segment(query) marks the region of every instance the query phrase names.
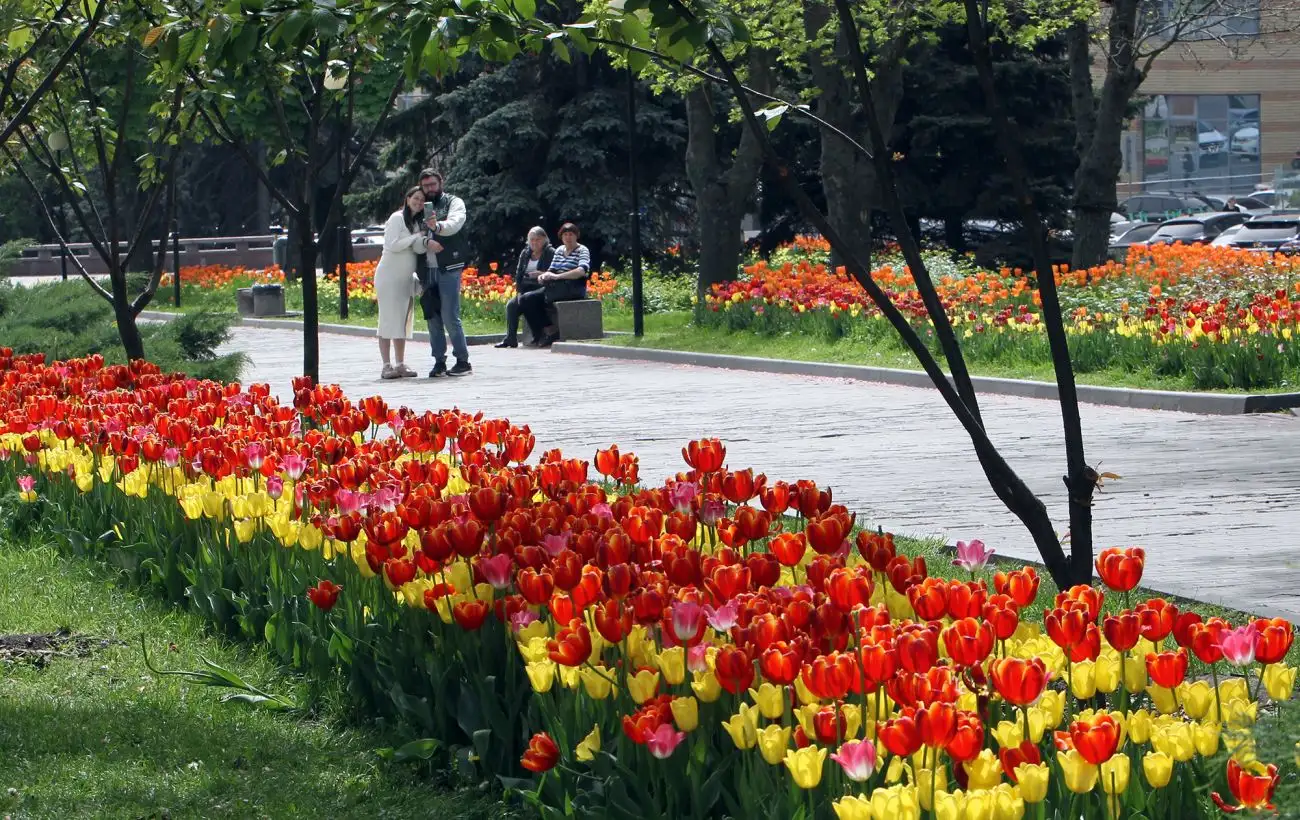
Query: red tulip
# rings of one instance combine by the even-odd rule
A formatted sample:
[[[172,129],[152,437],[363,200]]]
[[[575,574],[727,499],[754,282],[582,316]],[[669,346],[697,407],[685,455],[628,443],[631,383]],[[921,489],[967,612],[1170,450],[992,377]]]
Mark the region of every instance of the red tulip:
[[[453,617],[457,624],[467,631],[475,631],[481,627],[484,622],[489,611],[489,606],[485,601],[477,600],[459,602],[453,606]]]
[[[1071,603],[1080,605],[1086,610],[1089,622],[1097,622],[1102,606],[1104,598],[1104,593],[1096,588],[1089,585],[1075,585],[1066,592],[1057,594],[1054,605],[1059,608],[1068,608]]]
[[[792,684],[799,675],[802,664],[802,655],[797,646],[793,646],[783,640],[764,649],[759,658],[759,666],[763,676],[766,680],[776,685],[781,686]]]
[[[771,554],[784,566],[792,567],[798,564],[805,554],[807,547],[806,537],[801,533],[781,533],[774,537],[769,544],[768,548]]]
[[[1290,622],[1281,618],[1259,618],[1253,622],[1260,636],[1256,648],[1255,659],[1262,664],[1280,663],[1289,652],[1294,639],[1294,628]]]
[[[1278,768],[1271,764],[1267,766],[1257,763],[1248,768],[1243,767],[1235,758],[1229,758],[1227,765],[1227,782],[1232,795],[1237,799],[1238,805],[1228,806],[1216,791],[1210,796],[1219,808],[1228,813],[1236,813],[1243,810],[1258,811],[1276,811],[1271,801],[1279,781]]]
[[[997,640],[1007,640],[1013,635],[1020,622],[1019,608],[1009,596],[1004,594],[995,594],[983,606],[982,616],[991,626]]]
[[[720,469],[725,458],[726,450],[721,441],[714,438],[691,441],[682,451],[683,458],[690,467],[700,473],[706,474],[715,472]]]
[[[1022,609],[1032,604],[1036,597],[1041,580],[1032,566],[1007,573],[999,572],[994,575],[994,588],[997,593],[1009,595],[1016,604]]]
[[[918,617],[924,620],[937,620],[943,617],[947,612],[948,594],[949,588],[947,582],[938,578],[926,578],[919,583],[908,588],[906,592],[908,599]]]
[[[1188,657],[1185,650],[1180,649],[1176,651],[1147,654],[1145,659],[1148,673],[1153,683],[1164,688],[1173,689],[1185,680],[1188,664]]]
[[[1104,584],[1114,592],[1126,592],[1135,588],[1140,581],[1145,563],[1145,551],[1139,547],[1132,547],[1124,549],[1113,547],[1102,551],[1094,562],[1099,576]]]
[[[984,661],[993,649],[995,638],[993,631],[988,622],[971,618],[964,618],[956,621],[941,632],[944,644],[952,661],[958,665],[968,667],[978,665]]]
[[[947,745],[955,734],[957,722],[957,711],[951,703],[933,702],[917,709],[915,718],[922,744],[932,748],[941,748]]]
[[[912,625],[900,631],[895,640],[899,665],[906,671],[917,673],[927,672],[938,661],[938,630],[927,626]]]
[[[1094,715],[1089,720],[1076,720],[1070,724],[1069,737],[1074,749],[1089,763],[1099,765],[1110,759],[1116,752],[1122,738],[1123,728],[1110,713],[1103,712]]]
[[[1143,637],[1157,644],[1172,632],[1178,612],[1177,607],[1165,600],[1157,598],[1138,605],[1136,610],[1141,619],[1141,632]]]
[[[321,579],[316,586],[308,589],[307,596],[314,605],[323,611],[329,611],[336,605],[342,586],[335,584],[327,579]]]
[[[550,735],[544,732],[537,732],[530,740],[528,748],[521,759],[521,765],[525,768],[536,773],[542,773],[550,770],[557,764],[560,758],[560,750]]]
[[[1036,765],[1042,762],[1042,756],[1038,746],[1026,738],[1018,747],[1007,747],[1000,750],[999,758],[1004,772],[1013,783],[1018,782],[1015,770],[1019,765],[1027,763],[1032,765]]]
[[[976,713],[968,711],[958,711],[956,728],[952,737],[944,748],[954,760],[960,762],[971,760],[979,754],[983,747],[984,733],[983,724]]]
[[[553,661],[564,666],[575,667],[581,666],[592,654],[592,643],[589,629],[581,619],[575,617],[550,640],[547,645],[549,657]]]
[[[1046,686],[1047,676],[1046,664],[1040,658],[1024,659],[1007,657],[995,660],[990,666],[990,676],[995,689],[1008,702],[1022,707],[1030,705],[1037,701]]]
[[[896,755],[904,758],[909,757],[917,751],[922,745],[920,732],[914,717],[914,709],[905,709],[898,717],[886,721],[880,725],[877,731],[879,741],[887,750]]]
[[[733,646],[724,646],[715,657],[715,673],[722,688],[733,694],[739,694],[750,687],[755,676],[754,668],[751,659],[744,649]]]
[[[1115,616],[1106,616],[1103,621],[1103,631],[1107,641],[1111,647],[1120,652],[1126,652],[1134,647],[1140,637],[1140,616],[1135,612],[1128,609]]]

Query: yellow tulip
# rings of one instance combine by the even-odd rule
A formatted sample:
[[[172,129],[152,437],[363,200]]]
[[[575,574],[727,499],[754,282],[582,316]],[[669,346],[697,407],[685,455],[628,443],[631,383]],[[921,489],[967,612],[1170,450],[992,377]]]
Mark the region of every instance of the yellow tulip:
[[[1219,724],[1212,722],[1204,722],[1193,727],[1193,733],[1194,743],[1197,753],[1203,757],[1212,757],[1217,753],[1221,734],[1221,728]]]
[[[884,817],[893,820],[920,820],[921,812],[916,788],[902,785],[896,785],[886,788],[877,788],[872,792],[870,800],[873,816],[879,820]]]
[[[1266,691],[1271,699],[1281,702],[1290,700],[1295,687],[1297,672],[1296,668],[1280,664],[1271,664],[1265,667],[1263,674],[1263,680]]]
[[[1297,768],[1300,768],[1300,742],[1297,742],[1295,746],[1295,760]]]
[[[557,671],[561,683],[565,688],[572,689],[577,689],[581,682],[580,672],[579,668],[559,665]]]
[[[1001,748],[1017,748],[1024,739],[1021,721],[1011,721],[1003,720],[998,723],[991,733]]]
[[[815,737],[815,728],[812,720],[821,708],[818,704],[813,703],[800,706],[793,710],[793,715],[808,737],[811,738]]]
[[[637,624],[627,636],[626,641],[626,651],[633,666],[656,667],[655,645],[644,626]]]
[[[710,703],[717,701],[722,691],[720,683],[712,670],[707,670],[693,673],[692,690],[701,702]]]
[[[990,790],[976,790],[972,789],[966,793],[964,803],[964,813],[961,820],[993,820],[995,805],[995,793]]]
[[[843,736],[845,740],[856,738],[859,730],[862,726],[862,713],[861,709],[858,705],[845,703],[841,707],[841,712],[844,718],[845,723]]]
[[[1259,703],[1235,698],[1222,703],[1223,721],[1234,728],[1245,728],[1253,725],[1257,721]]]
[[[962,764],[967,774],[968,783],[967,788],[972,791],[984,789],[992,789],[1001,782],[1002,769],[999,759],[992,750],[984,749],[973,759],[966,761]]]
[[[1103,652],[1096,662],[1097,691],[1103,691],[1107,694],[1113,693],[1113,691],[1119,689],[1119,652]]]
[[[660,676],[658,670],[641,669],[634,674],[628,676],[626,681],[629,693],[636,704],[640,705],[654,697],[657,693]]]
[[[850,795],[837,800],[832,806],[837,820],[873,820],[870,802],[862,797]]]
[[[1100,775],[1103,791],[1108,794],[1122,795],[1128,786],[1131,773],[1131,760],[1126,754],[1119,753],[1114,755],[1100,765]]]
[[[989,792],[992,797],[992,820],[1021,820],[1025,813],[1026,800],[1016,788],[1004,783]]]
[[[1065,706],[1065,692],[1057,690],[1050,690],[1043,693],[1036,708],[1043,711],[1046,720],[1041,730],[1034,727],[1032,709],[1030,716],[1030,726],[1031,740],[1036,743],[1041,742],[1042,732],[1048,729],[1054,729],[1060,725],[1063,719]]]
[[[1088,762],[1074,749],[1057,753],[1058,760],[1063,772],[1067,788],[1071,791],[1078,794],[1084,794],[1092,791],[1098,781],[1098,767]]]
[[[1143,744],[1148,742],[1154,729],[1154,722],[1150,713],[1143,709],[1128,714],[1127,723],[1129,736],[1134,743]]]
[[[792,732],[789,728],[777,724],[773,724],[763,728],[757,732],[757,744],[764,760],[771,765],[776,765],[782,763],[787,753]]]
[[[591,762],[594,758],[596,752],[600,751],[601,747],[601,739],[599,725],[595,725],[591,731],[578,744],[575,751],[575,758],[581,762]]]
[[[1145,754],[1142,761],[1143,771],[1147,783],[1153,788],[1157,789],[1166,787],[1171,779],[1174,760],[1170,756],[1162,752],[1152,751]]]
[[[1196,752],[1191,726],[1180,722],[1159,726],[1153,733],[1151,739],[1151,745],[1157,751],[1165,753],[1178,762],[1185,762],[1193,758]]]
[[[1091,661],[1081,661],[1073,664],[1070,669],[1070,688],[1075,697],[1081,700],[1085,700],[1093,697],[1097,691],[1096,672],[1095,664]]]
[[[544,641],[550,637],[550,633],[546,621],[542,620],[537,620],[516,632],[514,636],[517,643],[526,644],[534,638],[542,638]]]
[[[603,700],[612,696],[615,689],[613,682],[614,671],[606,667],[592,668],[584,666],[579,669],[580,680],[587,695],[595,700]],[[539,639],[545,643],[545,638]]]
[[[1027,763],[1022,763],[1014,768],[1021,798],[1027,803],[1035,804],[1044,800],[1047,794],[1050,776],[1050,769],[1046,763],[1031,764]]]
[[[754,712],[745,704],[741,704],[739,712],[722,723],[723,727],[731,737],[737,749],[746,750],[753,748],[757,743],[757,730]]]
[[[934,808],[933,815],[936,820],[967,820],[967,805],[966,794],[961,791],[952,793],[944,791],[934,794]]]
[[[318,548],[323,544],[324,538],[323,532],[314,524],[305,524],[300,527],[298,531],[298,545],[307,550],[314,550]]]
[[[525,669],[534,691],[540,693],[548,692],[553,686],[556,665],[548,660],[527,663]]]
[[[946,768],[938,768],[936,777],[932,768],[927,767],[914,769],[914,777],[918,794],[918,800],[921,807],[927,811],[932,811],[931,793],[947,792],[947,781]]]
[[[1241,678],[1228,678],[1219,682],[1218,688],[1220,700],[1226,704],[1228,701],[1240,701],[1247,702],[1251,700],[1246,681]]]
[[[666,683],[673,685],[679,685],[685,680],[686,672],[686,656],[684,647],[678,646],[663,651],[658,654],[658,667]]]
[[[815,788],[820,784],[828,751],[825,747],[810,746],[799,750],[788,750],[783,761],[798,788],[807,789]]]
[[[237,540],[241,543],[247,543],[252,540],[256,530],[256,521],[245,519],[238,519],[233,522],[233,526]]]
[[[1028,711],[1028,719],[1030,735],[1029,739],[1035,743],[1040,743],[1044,735],[1049,728],[1054,728],[1060,724],[1060,712],[1039,707],[1030,707]],[[1064,692],[1060,693],[1062,701],[1061,709],[1063,710],[1063,704]]]
[[[1177,708],[1174,691],[1151,683],[1146,690],[1157,710],[1163,715],[1168,715],[1173,713]]]
[[[1183,682],[1177,688],[1178,699],[1189,716],[1196,720],[1201,720],[1207,715],[1214,704],[1214,690],[1209,682],[1203,681]]]
[[[535,636],[525,641],[521,641],[516,645],[522,657],[526,663],[537,662],[549,659],[549,651],[547,647],[547,638],[540,636]]]
[[[1224,744],[1231,756],[1243,765],[1256,762],[1258,758],[1255,740],[1252,733],[1245,730],[1229,728],[1223,732],[1222,737]]]
[[[784,712],[785,694],[785,687],[778,687],[765,681],[756,689],[748,689],[749,694],[760,712],[765,718],[774,720],[780,718]]]
[[[670,706],[674,721],[681,731],[690,732],[699,726],[699,702],[695,697],[689,696],[676,697],[671,701]]]

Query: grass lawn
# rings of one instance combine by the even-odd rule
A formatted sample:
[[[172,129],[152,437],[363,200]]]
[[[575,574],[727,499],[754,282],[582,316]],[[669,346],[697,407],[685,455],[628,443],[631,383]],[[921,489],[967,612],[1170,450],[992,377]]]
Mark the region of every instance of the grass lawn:
[[[156,666],[162,669],[200,669],[205,656],[266,690],[303,703],[308,684],[279,670],[263,651],[236,646],[211,635],[198,617],[147,599],[118,585],[109,572],[82,559],[62,557],[51,546],[0,545],[0,816],[16,818],[203,818],[388,817],[500,818],[506,807],[476,791],[455,791],[424,766],[382,762],[373,750],[407,741],[346,727],[331,697],[314,717],[281,714],[238,703],[219,703],[222,690],[182,683],[174,676],[157,677],[145,667],[139,641],[143,633]],[[67,644],[46,662],[4,650],[6,636],[65,630],[85,640]]]

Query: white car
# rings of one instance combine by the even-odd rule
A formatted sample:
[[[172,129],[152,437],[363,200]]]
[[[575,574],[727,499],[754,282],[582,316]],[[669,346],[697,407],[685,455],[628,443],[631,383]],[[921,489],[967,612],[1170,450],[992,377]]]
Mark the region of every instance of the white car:
[[[1260,133],[1257,126],[1246,126],[1233,133],[1231,140],[1231,145],[1230,149],[1233,154],[1240,154],[1250,156],[1258,156],[1260,148]]]
[[[1243,226],[1239,224],[1227,228],[1209,243],[1212,246],[1220,246],[1231,245],[1233,237],[1240,231]]]

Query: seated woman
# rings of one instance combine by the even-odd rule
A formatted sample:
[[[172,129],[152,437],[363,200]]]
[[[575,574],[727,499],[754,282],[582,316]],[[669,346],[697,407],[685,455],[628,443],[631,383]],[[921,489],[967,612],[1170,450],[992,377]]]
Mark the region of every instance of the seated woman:
[[[411,336],[413,312],[416,291],[415,274],[417,253],[423,254],[426,249],[424,233],[420,224],[425,197],[418,185],[406,191],[403,207],[391,215],[385,224],[383,251],[373,276],[378,310],[377,334],[383,367],[380,378],[391,379],[417,376],[415,372],[404,364],[405,343]],[[390,363],[390,344],[395,353],[396,363]]]
[[[518,346],[517,335],[521,313],[520,300],[527,293],[543,290],[543,285],[538,282],[539,275],[549,270],[555,251],[549,246],[549,237],[543,228],[536,226],[529,230],[527,247],[520,254],[514,274],[516,294],[506,303],[506,331],[505,338],[494,346],[498,348],[514,348]]]
[[[591,261],[590,252],[585,246],[578,243],[579,229],[574,223],[566,222],[560,228],[561,245],[555,248],[549,271],[538,275],[538,281],[544,286],[542,290],[526,294],[520,298],[520,308],[528,322],[537,347],[548,347],[560,338],[555,326],[548,326],[547,307],[555,302],[585,299],[587,294],[586,281],[590,273]]]

